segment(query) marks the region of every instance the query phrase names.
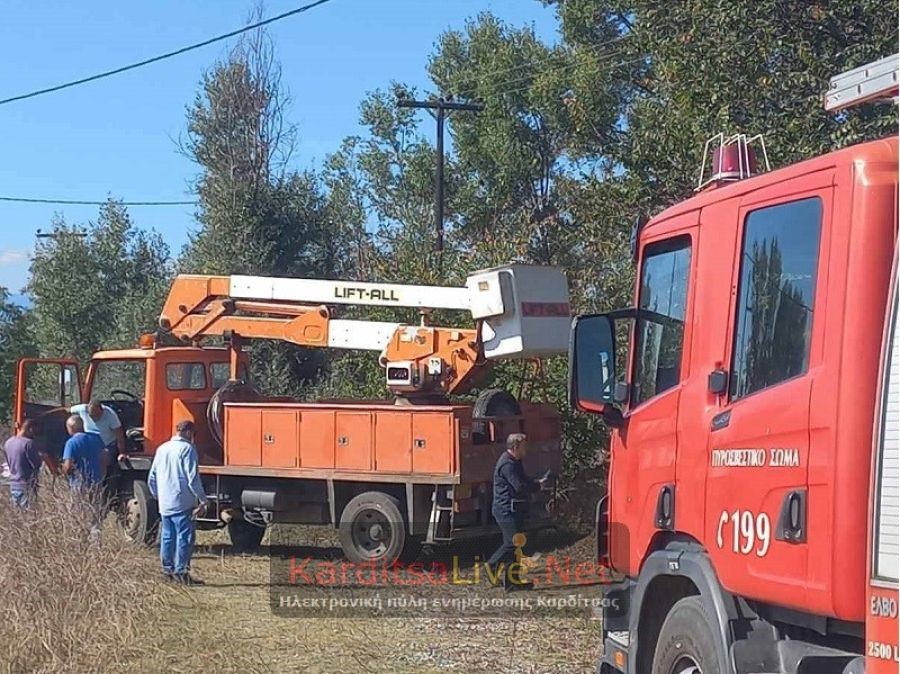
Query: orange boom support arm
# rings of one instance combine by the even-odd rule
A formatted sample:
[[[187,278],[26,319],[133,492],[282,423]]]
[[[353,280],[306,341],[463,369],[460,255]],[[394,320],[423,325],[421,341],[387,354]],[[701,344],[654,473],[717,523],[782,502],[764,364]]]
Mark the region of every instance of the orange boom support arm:
[[[477,330],[426,326],[408,326],[392,323],[332,319],[329,308],[323,304],[308,304],[300,300],[237,299],[232,292],[234,277],[179,275],[173,283],[159,320],[160,329],[186,342],[198,343],[207,337],[235,335],[246,338],[275,339],[306,347],[363,349],[381,351],[380,362],[388,371],[388,386],[393,392],[404,395],[457,393],[473,383],[476,374],[485,370],[488,363],[483,357]],[[358,296],[368,289],[374,296],[364,303],[374,304],[381,300],[387,303],[397,296],[395,288],[387,285],[369,289],[369,284],[358,284],[351,293],[338,282],[333,282],[335,303],[357,303],[348,296]],[[321,284],[327,281],[308,280],[310,295],[321,297]],[[239,340],[232,340],[232,348],[239,348]],[[303,279],[290,279],[302,283]]]

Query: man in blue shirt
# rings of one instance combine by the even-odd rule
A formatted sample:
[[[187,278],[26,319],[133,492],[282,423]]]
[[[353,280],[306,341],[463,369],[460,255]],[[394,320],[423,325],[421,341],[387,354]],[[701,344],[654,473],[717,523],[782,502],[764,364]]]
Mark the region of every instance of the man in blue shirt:
[[[73,489],[87,490],[97,486],[102,480],[106,466],[106,455],[101,437],[95,433],[85,433],[84,424],[80,416],[74,414],[68,418],[66,426],[70,436],[63,449],[63,457],[62,471],[68,478],[69,482]]]
[[[114,410],[96,399],[92,399],[88,404],[76,404],[70,408],[70,412],[81,417],[86,432],[98,434],[102,439],[104,447],[104,476],[103,493],[100,498],[104,509],[111,506],[117,494],[117,479],[121,474],[118,462],[127,459],[125,436],[120,419]]]
[[[82,504],[86,511],[86,516],[90,522],[90,534],[92,538],[99,536],[103,514],[101,483],[106,470],[107,456],[100,434],[84,432],[84,425],[80,416],[73,414],[65,423],[70,436],[64,445],[62,471],[67,477],[73,492],[77,492],[83,500]]]
[[[197,452],[192,443],[195,431],[193,422],[187,420],[177,423],[175,436],[157,448],[148,477],[148,486],[152,494],[158,500],[161,519],[161,536],[160,555],[163,573],[176,581],[191,585],[203,583],[188,574],[194,545],[194,510],[205,511],[207,498],[200,478]]]

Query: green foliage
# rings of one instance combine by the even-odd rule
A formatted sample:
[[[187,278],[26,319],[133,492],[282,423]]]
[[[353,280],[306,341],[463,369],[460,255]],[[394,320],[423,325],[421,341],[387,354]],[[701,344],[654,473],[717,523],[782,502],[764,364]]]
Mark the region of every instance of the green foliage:
[[[823,110],[823,93],[831,76],[897,51],[896,8],[877,0],[858,2],[785,2],[781,0],[694,1],[661,3],[656,0],[568,0],[557,4],[565,41],[575,49],[592,49],[603,53],[605,62],[620,80],[620,140],[607,148],[613,160],[620,165],[637,203],[651,211],[689,196],[698,176],[704,140],[717,132],[763,134],[774,168],[853,143],[894,133],[897,122],[895,109],[868,105],[836,115]],[[576,83],[573,88],[578,97],[588,92]]]
[[[29,327],[30,314],[10,301],[8,290],[0,286],[0,425],[7,426],[12,416],[14,397],[14,378],[17,359],[35,355],[35,347]]]
[[[183,150],[200,165],[202,172],[197,182],[200,228],[181,257],[180,267],[187,272],[211,274],[253,274],[303,277],[323,277],[346,274],[353,266],[353,241],[357,222],[344,220],[346,191],[341,191],[338,179],[327,192],[316,173],[286,171],[295,133],[282,117],[288,100],[280,86],[280,72],[267,37],[261,32],[241,42],[226,60],[213,67],[202,79],[202,90],[188,112],[188,134]],[[254,379],[265,392],[280,394],[300,394],[319,374],[326,361],[323,352],[277,343],[253,344]]]
[[[96,349],[133,346],[141,333],[154,330],[161,305],[171,279],[171,266],[168,247],[158,234],[137,228],[124,207],[112,200],[101,207],[98,219],[82,228],[71,226],[60,218],[55,221],[49,237],[38,242],[27,289],[33,301],[31,320],[35,342],[43,356],[73,356],[85,362]]]
[[[443,255],[434,252],[433,209],[435,151],[431,118],[396,105],[397,97],[425,97],[399,82],[365,97],[359,112],[365,133],[345,139],[320,172],[289,169],[296,131],[285,119],[288,102],[270,40],[261,31],[250,35],[203,77],[197,97],[189,108],[183,151],[199,164],[197,230],[177,263],[182,271],[213,274],[242,273],[459,285],[472,270],[513,262],[553,264],[566,270],[574,312],[612,310],[632,303],[634,275],[629,242],[632,222],[693,194],[705,139],[717,132],[763,133],[774,167],[896,131],[896,109],[871,106],[834,115],[822,110],[822,95],[830,76],[897,50],[897,25],[893,9],[879,0],[792,3],[781,0],[692,0],[662,3],[656,0],[543,0],[557,9],[561,31],[558,43],[544,44],[531,28],[511,27],[487,12],[440,36],[427,67],[437,95],[484,102],[482,113],[451,112],[446,170],[446,240]],[[38,247],[29,288],[35,304],[31,316],[6,308],[0,294],[0,335],[11,334],[7,353],[28,351],[32,333],[41,353],[86,355],[96,347],[132,344],[137,333],[153,327],[170,274],[167,251],[157,236],[136,231],[124,210],[112,201],[82,239],[62,219],[54,224],[54,238]],[[265,342],[254,346],[255,379],[266,392],[307,397],[377,398],[385,394],[382,370],[371,352],[338,354]],[[499,363],[481,385],[509,389],[514,395],[553,402],[563,414],[566,476],[599,464],[606,430],[596,417],[571,413],[565,400],[566,363],[563,357],[548,360],[538,372],[521,363]],[[335,309],[335,316],[418,322],[414,311]],[[430,319],[436,324],[470,326],[469,316],[437,311]]]

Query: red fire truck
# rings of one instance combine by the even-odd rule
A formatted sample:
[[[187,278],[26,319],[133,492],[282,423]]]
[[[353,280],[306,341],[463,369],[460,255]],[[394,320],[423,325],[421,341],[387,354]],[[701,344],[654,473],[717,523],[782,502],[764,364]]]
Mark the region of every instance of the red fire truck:
[[[753,150],[759,138],[718,136],[710,142],[697,194],[636,228],[635,252],[638,269],[634,309],[575,318],[570,349],[570,399],[579,410],[601,414],[612,429],[609,491],[598,506],[598,557],[617,577],[607,588],[600,673],[642,674],[881,673],[898,672],[898,436],[900,432],[900,333],[897,329],[898,140],[894,137],[853,146],[774,171],[757,173]],[[835,77],[825,105],[831,109],[897,96],[897,56]]]

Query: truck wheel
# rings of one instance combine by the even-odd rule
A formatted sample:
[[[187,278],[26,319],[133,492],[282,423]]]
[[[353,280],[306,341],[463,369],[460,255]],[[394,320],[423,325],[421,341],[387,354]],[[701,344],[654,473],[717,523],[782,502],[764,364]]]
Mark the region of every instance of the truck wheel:
[[[700,596],[690,596],[680,600],[672,607],[662,626],[653,660],[652,674],[720,674],[716,649],[716,639],[714,629],[703,608]]]
[[[266,528],[251,524],[240,518],[237,518],[230,521],[227,526],[233,549],[238,552],[252,552],[258,549],[265,533]]]
[[[397,560],[403,553],[407,538],[406,530],[398,499],[381,492],[366,492],[353,498],[342,511],[339,528],[339,538],[342,549],[349,560],[358,563],[372,562],[391,563]]]
[[[521,415],[521,408],[515,397],[507,391],[502,389],[486,389],[479,394],[473,406],[472,415],[474,420],[472,428],[473,440],[477,445],[488,441],[487,435],[488,427],[487,423],[481,419],[493,417],[516,416]]]
[[[132,485],[132,493],[130,498],[124,500],[121,506],[121,516],[120,520],[123,532],[126,538],[133,543],[140,545],[152,546],[156,543],[159,521],[158,504],[151,494],[146,482],[142,480],[133,480]]]

